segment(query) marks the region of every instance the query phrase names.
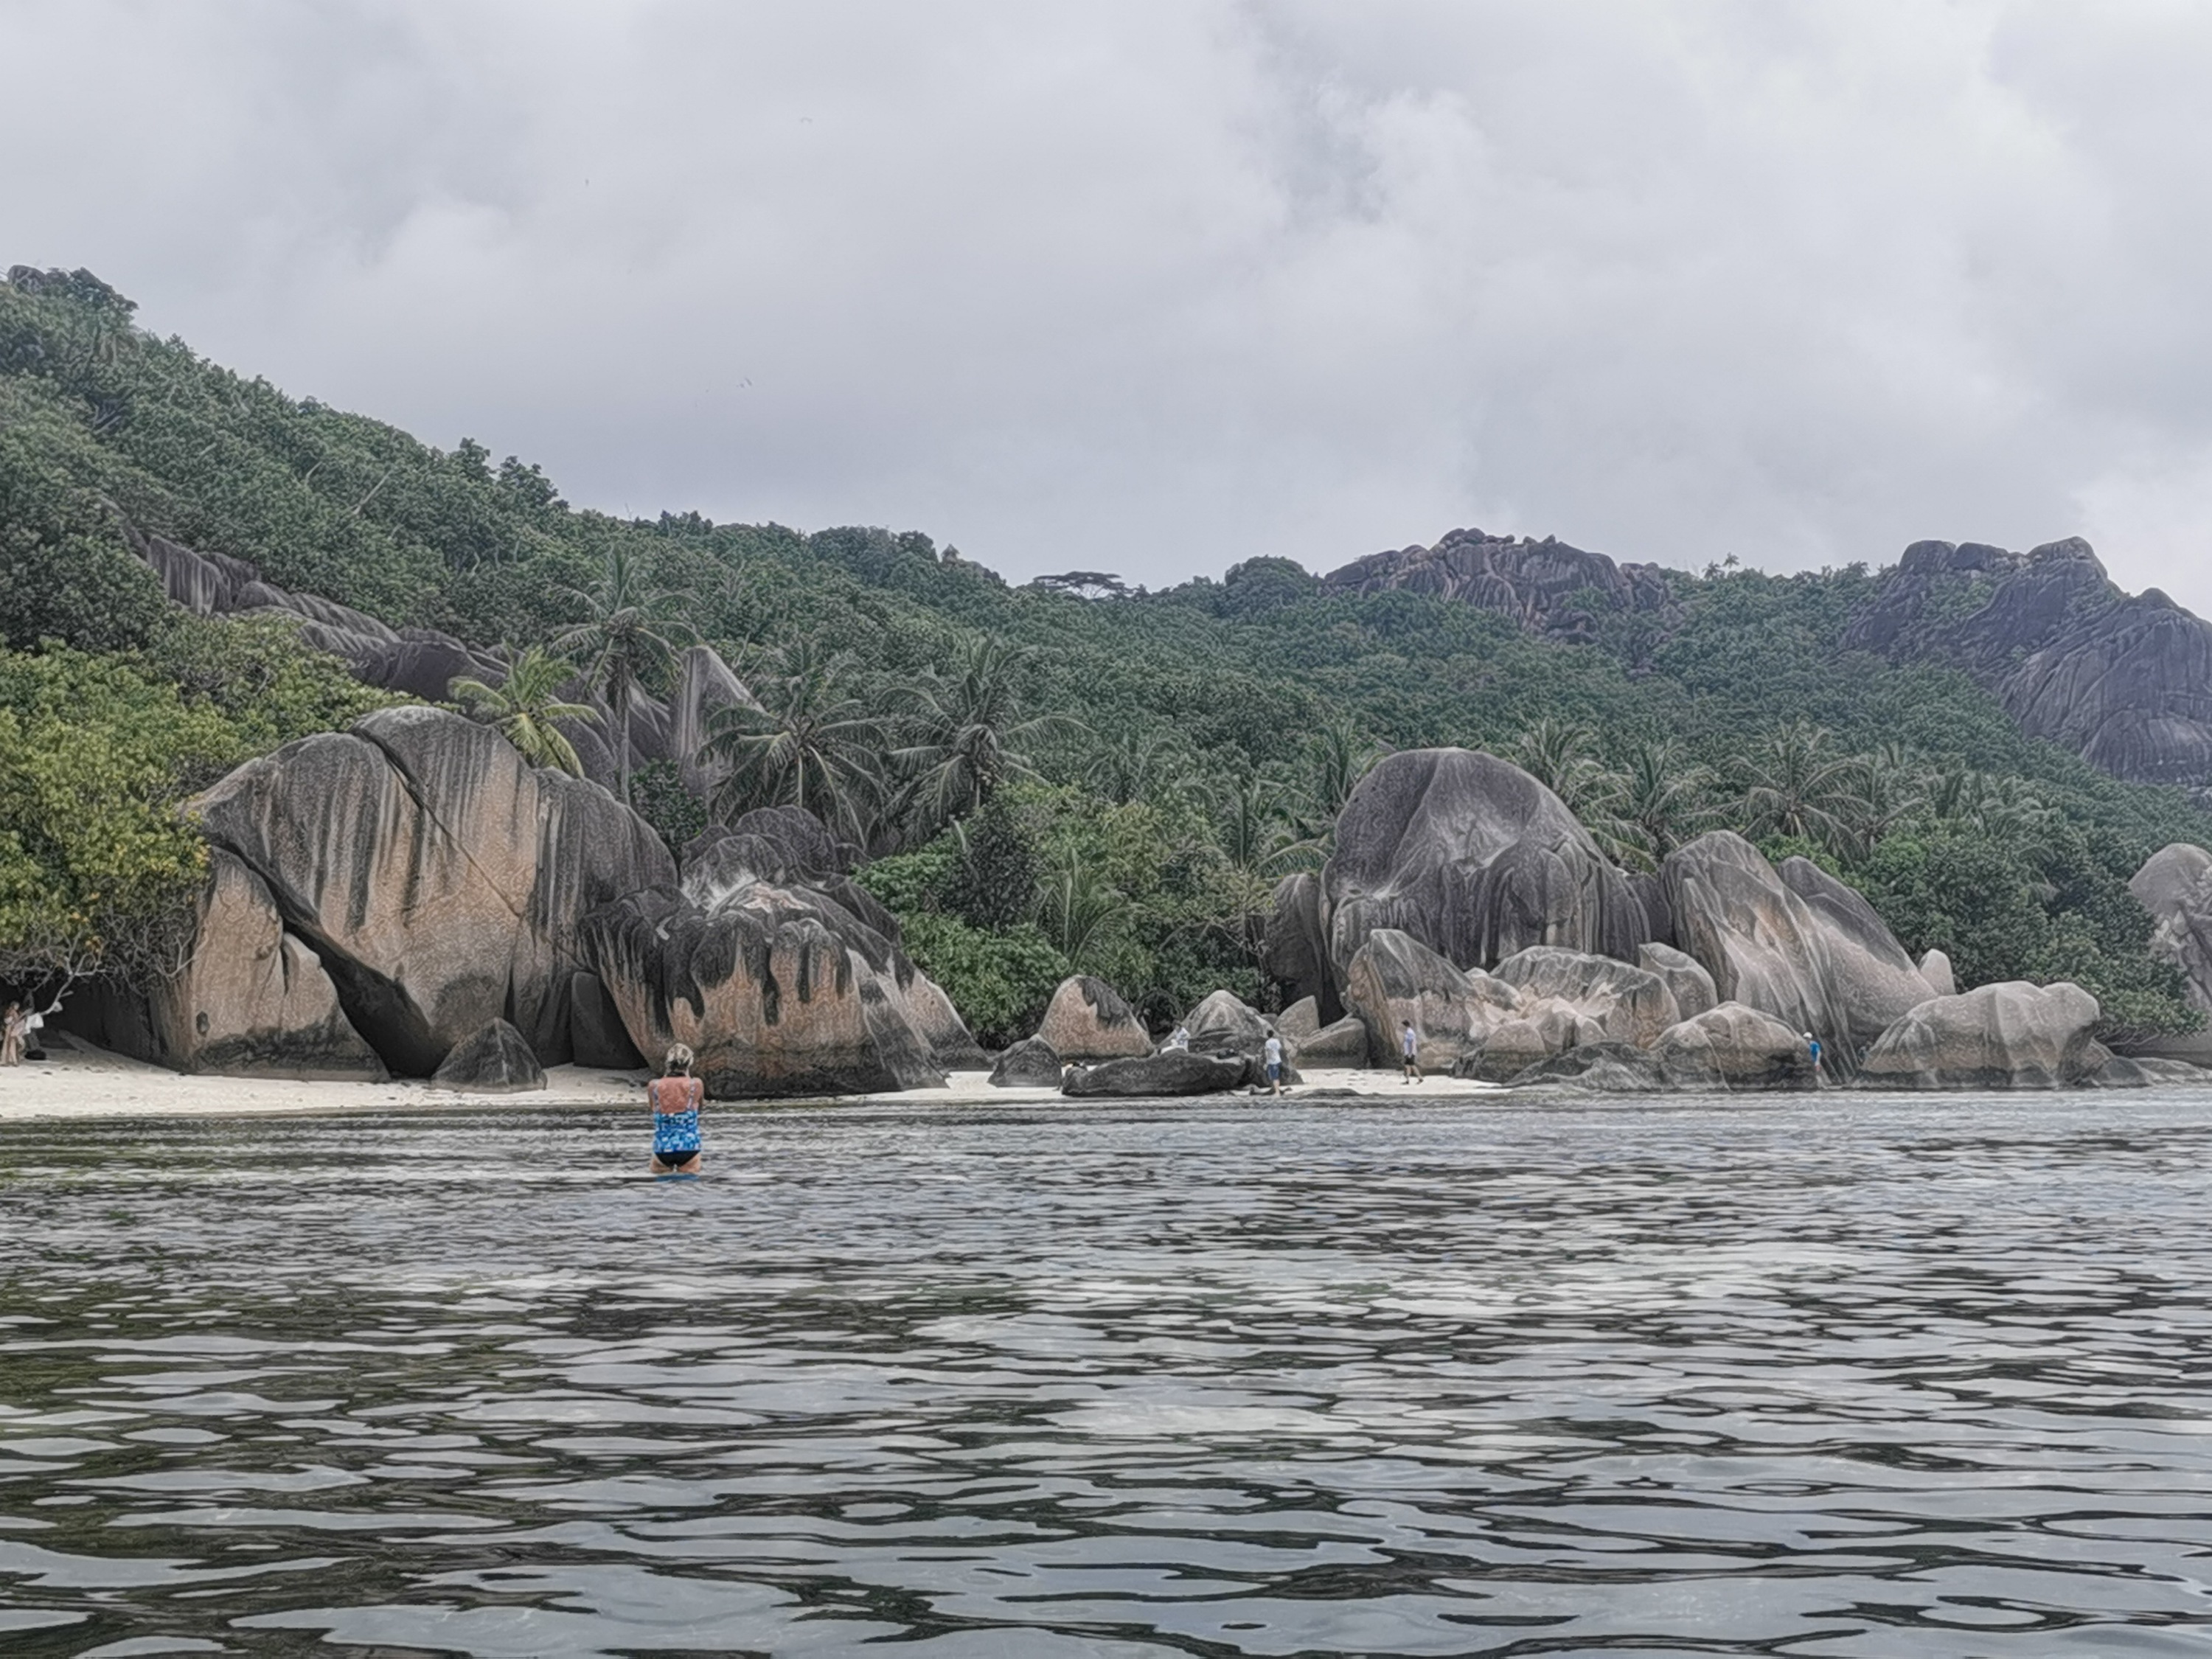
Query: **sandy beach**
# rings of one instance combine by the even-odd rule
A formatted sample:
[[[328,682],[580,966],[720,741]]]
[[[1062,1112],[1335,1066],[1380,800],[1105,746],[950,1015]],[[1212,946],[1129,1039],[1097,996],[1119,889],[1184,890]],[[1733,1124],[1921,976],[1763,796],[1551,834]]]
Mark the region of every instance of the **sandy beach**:
[[[182,1074],[84,1045],[58,1033],[48,1047],[49,1060],[0,1072],[0,1121],[124,1117],[331,1113],[401,1109],[480,1111],[488,1107],[641,1106],[647,1073],[619,1073],[570,1066],[550,1069],[545,1089],[518,1094],[474,1094],[434,1088],[422,1079],[398,1079],[380,1084]],[[1471,1097],[1501,1092],[1498,1085],[1441,1077],[1408,1085],[1395,1073],[1377,1069],[1311,1071],[1289,1097]],[[944,1087],[828,1099],[823,1104],[884,1103],[961,1105],[1012,1104],[1061,1098],[1050,1088],[993,1088],[983,1072],[953,1073]]]

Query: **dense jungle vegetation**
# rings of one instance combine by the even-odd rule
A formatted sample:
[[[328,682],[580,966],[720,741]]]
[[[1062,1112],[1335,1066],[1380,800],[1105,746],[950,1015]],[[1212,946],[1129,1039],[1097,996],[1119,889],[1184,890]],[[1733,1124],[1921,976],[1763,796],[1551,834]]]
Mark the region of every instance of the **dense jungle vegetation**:
[[[692,513],[629,522],[568,505],[539,468],[465,439],[450,450],[232,372],[135,327],[131,303],[91,274],[17,270],[0,289],[0,976],[21,985],[63,971],[155,971],[205,858],[177,804],[237,761],[386,702],[273,623],[198,620],[169,607],[127,538],[141,530],[255,562],[271,582],[529,656],[532,670],[453,695],[539,758],[570,665],[602,689],[652,688],[690,637],[717,645],[767,706],[715,737],[736,771],[720,808],[803,800],[868,849],[865,881],[903,919],[910,950],[988,1040],[1018,1035],[1071,968],[1109,979],[1158,1023],[1218,985],[1265,1002],[1258,939],[1273,882],[1325,855],[1333,815],[1372,758],[1389,749],[1455,743],[1512,755],[1557,788],[1618,860],[1644,868],[1706,827],[1737,827],[1776,854],[1804,850],[1867,893],[1910,949],[1945,948],[1964,982],[2072,977],[2104,1000],[2111,1033],[2188,1026],[2178,978],[2143,954],[2148,924],[2124,884],[2145,856],[2172,840],[2207,842],[2212,822],[2180,792],[2122,785],[2020,733],[1989,694],[1938,662],[1893,665],[1838,644],[1875,580],[1863,565],[1785,577],[1722,566],[1672,577],[1680,623],[1614,616],[1589,645],[1551,644],[1471,606],[1406,593],[1332,598],[1297,564],[1266,556],[1154,592],[1091,572],[1015,586],[921,533],[715,524]],[[632,799],[678,844],[707,819],[660,766],[639,772]]]

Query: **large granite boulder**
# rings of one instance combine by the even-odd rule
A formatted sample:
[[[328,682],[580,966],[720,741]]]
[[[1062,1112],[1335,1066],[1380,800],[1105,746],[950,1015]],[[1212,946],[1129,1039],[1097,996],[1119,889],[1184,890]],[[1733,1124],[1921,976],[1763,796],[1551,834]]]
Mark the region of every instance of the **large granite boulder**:
[[[579,1066],[616,1071],[631,1071],[646,1068],[647,1063],[629,1036],[615,1001],[596,974],[580,971],[569,980],[569,1032],[573,1062]]]
[[[1273,890],[1272,912],[1264,933],[1263,969],[1293,1003],[1310,1000],[1315,1003],[1317,1027],[1344,1018],[1339,981],[1329,963],[1328,943],[1322,923],[1321,878],[1313,872],[1300,872],[1282,878]]]
[[[1662,1092],[1665,1086],[1652,1054],[1629,1044],[1607,1041],[1577,1045],[1538,1062],[1510,1080],[1515,1088],[1547,1086],[1589,1092],[1650,1095]]]
[[[1074,975],[1060,982],[1035,1035],[1044,1040],[1064,1061],[1079,1062],[1147,1055],[1153,1049],[1151,1038],[1133,1008],[1106,982],[1089,975]]]
[[[2040,988],[2022,981],[1987,984],[1961,995],[1929,999],[1899,1019],[1864,1058],[1859,1080],[1864,1086],[1901,1089],[1990,1088],[2055,1088],[2082,1083],[2111,1056],[2091,1036],[2101,1012],[2095,997],[2069,981]]]
[[[1520,991],[1525,1002],[1550,999],[1571,1007],[1596,1040],[1617,1041],[1647,1048],[1681,1018],[1681,1011],[1665,979],[1656,973],[1618,959],[1550,946],[1532,946],[1499,963],[1494,975]]]
[[[2169,845],[2147,860],[2130,881],[2130,891],[2153,919],[2152,954],[2178,967],[2185,979],[2187,1003],[2201,1014],[2212,1015],[2212,854],[2191,843]],[[2204,1065],[2212,1063],[2212,1021],[2206,1029],[2131,1045],[2133,1051]]]
[[[1298,1067],[1318,1069],[1358,1069],[1369,1064],[1370,1039],[1365,1024],[1357,1017],[1349,1015],[1296,1041],[1286,1039],[1292,1060]]]
[[[1382,927],[1369,933],[1350,963],[1346,991],[1346,1003],[1367,1031],[1369,1062],[1380,1066],[1398,1065],[1402,1024],[1411,1020],[1420,1040],[1421,1063],[1425,1070],[1448,1071],[1462,1057],[1479,1050],[1496,1028],[1516,1014],[1522,999],[1514,988],[1478,969],[1463,971],[1409,934]]]
[[[544,1064],[568,1060],[568,979],[586,968],[579,943],[586,915],[623,894],[673,880],[673,861],[652,829],[593,784],[529,767],[498,733],[443,710],[416,707],[377,711],[347,732],[313,736],[237,769],[194,805],[208,839],[261,878],[285,927],[318,957],[352,1026],[395,1073],[428,1077],[458,1043],[502,1017],[520,1029]]]
[[[1810,1050],[1801,1034],[1765,1013],[1732,1000],[1696,1014],[1664,1031],[1652,1048],[1652,1057],[1668,1085],[1680,1089],[1758,1090],[1808,1089],[1817,1082]]]
[[[1092,1066],[1071,1066],[1060,1085],[1066,1097],[1085,1098],[1176,1097],[1227,1091],[1243,1084],[1245,1066],[1237,1056],[1212,1056],[1183,1050],[1167,1050],[1156,1054],[1107,1060]]]
[[[786,809],[748,817],[690,848],[680,884],[632,891],[591,913],[581,931],[591,964],[612,995],[633,1042],[649,1056],[679,1041],[692,1048],[710,1094],[724,1098],[873,1092],[942,1085],[948,1056],[981,1058],[965,1027],[935,1034],[922,1013],[950,1010],[934,988],[917,992],[918,972],[898,944],[896,922],[838,867],[845,854],[805,815]]]
[[[1687,1019],[1714,1008],[1719,1002],[1712,976],[1694,957],[1670,945],[1655,941],[1639,946],[1637,960],[1639,966],[1660,977],[1674,997],[1681,1018]]]
[[[1000,1087],[1060,1087],[1063,1075],[1063,1064],[1049,1045],[1034,1036],[1013,1044],[999,1055],[989,1074],[989,1084]]]
[[[1708,970],[1720,1000],[1737,1001],[1771,1016],[1793,1030],[1818,1035],[1847,1076],[1868,1045],[1915,1005],[1934,993],[1864,902],[1808,864],[1795,873],[1805,893],[1791,886],[1747,840],[1723,830],[1702,836],[1668,856],[1662,867],[1680,948]]]
[[[1646,933],[1646,909],[1559,799],[1520,769],[1492,756],[1458,748],[1401,751],[1384,758],[1362,780],[1338,819],[1335,848],[1322,873],[1320,902],[1328,961],[1344,973],[1371,933],[1385,929],[1403,933],[1459,967],[1487,969],[1530,945],[1558,945],[1581,951],[1631,959]]]
[[[1474,1052],[1462,1055],[1452,1066],[1452,1075],[1498,1083],[1510,1082],[1530,1069],[1584,1042],[1611,1041],[1597,1022],[1586,1023],[1575,1006],[1554,997],[1540,997],[1523,1003],[1516,1012],[1494,1027]]]
[[[286,928],[264,883],[236,856],[219,848],[211,852],[208,881],[198,901],[188,951],[179,973],[135,988],[97,981],[68,1000],[61,1024],[104,1048],[183,1072],[311,1079],[382,1081],[389,1075],[381,1060],[352,1026],[317,952]]]
[[[1921,975],[1936,996],[1957,995],[1958,990],[1952,963],[1948,954],[1941,949],[1930,948],[1922,957],[1917,965]]]
[[[433,1087],[478,1094],[500,1094],[541,1091],[547,1085],[545,1075],[528,1042],[518,1030],[503,1020],[495,1020],[459,1044],[441,1062],[431,1079]]]

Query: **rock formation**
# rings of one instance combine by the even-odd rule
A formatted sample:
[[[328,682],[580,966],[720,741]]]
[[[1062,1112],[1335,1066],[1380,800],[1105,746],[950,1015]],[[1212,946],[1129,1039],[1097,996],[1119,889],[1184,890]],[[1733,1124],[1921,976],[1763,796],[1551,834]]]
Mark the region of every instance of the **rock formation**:
[[[1520,991],[1525,1005],[1540,1000],[1552,1000],[1570,1009],[1577,1023],[1592,1032],[1588,1040],[1616,1041],[1646,1048],[1681,1018],[1681,1011],[1666,981],[1657,974],[1620,960],[1549,946],[1532,946],[1498,963],[1494,976]]]
[[[754,812],[688,848],[681,883],[632,890],[591,912],[582,928],[587,952],[640,1052],[655,1055],[678,1041],[693,1048],[710,1094],[720,1098],[869,1092],[941,1085],[947,1061],[981,1058],[964,1027],[931,1031],[930,1017],[950,1009],[934,987],[915,988],[921,976],[898,945],[896,922],[848,878],[842,850],[808,813],[785,807]]]
[[[1181,1050],[1166,1050],[1157,1054],[1106,1060],[1094,1066],[1071,1067],[1062,1084],[1062,1092],[1069,1097],[1087,1098],[1176,1097],[1220,1092],[1240,1086],[1244,1078],[1244,1063],[1236,1056],[1216,1057]]]
[[[1843,1073],[1854,1069],[1860,1053],[1906,1011],[1935,994],[1864,902],[1808,864],[1796,873],[1809,897],[1792,887],[1743,837],[1724,830],[1704,835],[1668,856],[1662,869],[1680,947],[1709,972],[1718,996],[1764,1012],[1796,1031],[1812,1030],[1827,1046]]]
[[[1262,968],[1292,1001],[1311,1000],[1316,1003],[1318,1024],[1328,1024],[1345,1018],[1338,975],[1332,970],[1322,917],[1321,878],[1313,872],[1299,872],[1279,881],[1273,896],[1273,911],[1266,927]]]
[[[1952,963],[1948,953],[1939,949],[1932,948],[1924,953],[1918,964],[1918,972],[1936,995],[1954,995],[1958,991]]]
[[[595,973],[577,972],[569,980],[569,1036],[574,1064],[616,1071],[644,1069],[647,1062],[632,1042],[616,1004]]]
[[[1736,1002],[1726,1002],[1689,1018],[1662,1033],[1651,1053],[1663,1082],[1676,1089],[1798,1089],[1813,1087],[1815,1079],[1810,1051],[1799,1033],[1766,1014]]]
[[[2130,891],[2153,919],[2152,952],[2180,969],[2185,980],[2189,1006],[2209,1017],[2207,1028],[2191,1033],[2159,1038],[2138,1047],[2140,1052],[2203,1065],[2212,1064],[2212,854],[2191,843],[2169,844],[2146,861],[2129,883]]]
[[[1324,592],[1361,595],[1399,589],[1455,600],[1511,617],[1532,631],[1569,641],[1595,639],[1602,615],[1617,612],[1643,613],[1671,622],[1675,608],[1669,583],[1657,566],[1625,563],[1546,538],[1540,541],[1488,535],[1478,529],[1453,530],[1434,546],[1377,553],[1337,569],[1322,579]]]
[[[1964,994],[1926,1000],[1895,1024],[1865,1056],[1859,1079],[1864,1086],[1905,1089],[1978,1088],[2053,1088],[2080,1084],[2099,1071],[2112,1057],[2091,1036],[2100,1012],[2096,998],[2069,982],[2038,987],[2021,981],[1984,985]]]
[[[347,732],[312,736],[238,769],[201,798],[195,809],[210,841],[261,878],[285,927],[318,955],[352,1026],[397,1074],[428,1077],[457,1044],[496,1018],[510,1020],[547,1065],[568,1060],[568,979],[588,965],[579,955],[580,927],[587,912],[624,893],[673,879],[672,860],[650,829],[595,785],[528,767],[498,733],[441,710],[414,707],[377,711]]]
[[[2060,744],[2110,775],[2132,781],[2203,786],[2212,775],[2212,627],[2154,589],[2132,599],[2113,585],[2087,542],[2071,538],[2019,554],[1984,544],[1926,541],[1910,546],[1846,635],[1845,645],[1898,658],[1933,657],[1960,664],[1995,690],[2025,732]]]
[[[1496,1027],[1514,1016],[1522,1000],[1513,988],[1478,969],[1463,971],[1409,934],[1386,927],[1370,932],[1350,962],[1346,993],[1347,1005],[1366,1029],[1370,1064],[1397,1065],[1402,1021],[1412,1020],[1420,1038],[1423,1068],[1447,1072],[1460,1058],[1479,1050]]]
[[[1674,997],[1681,1018],[1692,1018],[1715,1007],[1719,1000],[1711,975],[1692,957],[1676,948],[1654,941],[1638,947],[1638,965],[1662,978]]]
[[[1060,1058],[1045,1041],[1033,1036],[1013,1044],[999,1055],[989,1074],[990,1085],[1000,1087],[1060,1087],[1064,1070]]]
[[[1644,908],[1559,799],[1520,769],[1486,754],[1455,749],[1401,751],[1384,758],[1362,780],[1338,820],[1335,849],[1322,874],[1318,897],[1321,933],[1333,971],[1345,972],[1370,933],[1384,928],[1406,933],[1460,967],[1486,969],[1533,945],[1630,958],[1644,937]]]
[[[1046,1042],[1063,1060],[1078,1063],[1150,1054],[1152,1040],[1130,1006],[1105,982],[1088,975],[1075,975],[1063,981],[1056,989],[1036,1035]]]
[[[388,1075],[384,1063],[352,1026],[317,952],[284,927],[265,883],[236,856],[219,847],[211,852],[208,883],[198,903],[190,955],[175,977],[153,980],[142,990],[100,981],[70,999],[62,1023],[100,1046],[183,1072],[299,1079],[381,1081]]]
[[[546,1086],[545,1074],[523,1034],[504,1020],[495,1020],[452,1049],[430,1079],[434,1087],[471,1093],[511,1093],[539,1091]]]

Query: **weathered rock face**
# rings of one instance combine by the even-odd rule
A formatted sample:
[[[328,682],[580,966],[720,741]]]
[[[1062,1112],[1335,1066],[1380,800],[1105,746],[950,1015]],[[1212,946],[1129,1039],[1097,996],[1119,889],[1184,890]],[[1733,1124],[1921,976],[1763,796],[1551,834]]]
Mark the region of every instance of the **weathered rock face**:
[[[1840,1070],[1848,1075],[1867,1045],[1911,1007],[1934,994],[1870,909],[1845,890],[1850,903],[1826,890],[1825,875],[1807,865],[1816,882],[1799,874],[1814,896],[1801,896],[1746,840],[1730,831],[1713,831],[1669,854],[1662,869],[1680,946],[1711,974],[1717,996],[1758,1009],[1798,1031],[1811,1030],[1826,1045]]]
[[[1328,1024],[1345,1017],[1337,976],[1331,969],[1322,919],[1322,891],[1319,876],[1310,872],[1300,872],[1279,881],[1273,894],[1273,908],[1266,929],[1262,969],[1285,988],[1285,995],[1293,1000],[1314,1000],[1318,1024]]]
[[[1063,1075],[1062,1062],[1048,1044],[1034,1036],[1018,1042],[1001,1053],[994,1065],[988,1079],[992,1085],[1001,1087],[1059,1087]]]
[[[453,1048],[430,1079],[434,1087],[465,1092],[498,1094],[541,1091],[546,1086],[545,1075],[528,1042],[514,1026],[496,1019]]]
[[[1370,1041],[1366,1025],[1355,1016],[1347,1016],[1300,1039],[1286,1039],[1294,1060],[1300,1067],[1334,1069],[1359,1068],[1367,1065]]]
[[[1919,654],[1961,664],[1996,692],[2024,731],[2067,747],[2104,771],[2128,781],[2201,785],[2212,772],[2212,627],[2154,590],[2131,599],[2113,585],[2087,542],[2071,538],[2021,554],[1984,544],[1923,542],[1911,545],[1846,637],[1846,645],[1904,659]]]
[[[2153,855],[2130,880],[2130,891],[2153,918],[2152,953],[2179,968],[2187,982],[2186,997],[2191,1006],[2212,1017],[2212,854],[2192,844],[2177,842]],[[2212,1064],[2212,1023],[2204,1030],[2161,1038],[2141,1046],[2141,1052],[2201,1064]]]
[[[1674,1000],[1681,1018],[1688,1020],[1715,1007],[1719,1000],[1711,975],[1701,964],[1685,952],[1664,944],[1651,942],[1638,947],[1638,965],[1662,979]]]
[[[2069,982],[2039,987],[2022,981],[1984,985],[1962,995],[1928,999],[1896,1023],[1866,1056],[1859,1079],[1865,1086],[1907,1089],[1977,1088],[2056,1088],[2081,1083],[2111,1057],[2090,1035],[2100,1014],[2096,998]]]
[[[1921,958],[1918,967],[1921,976],[1936,995],[1955,995],[1958,989],[1951,961],[1945,951],[1930,948]]]
[[[1575,1006],[1557,998],[1541,997],[1523,1003],[1517,1013],[1496,1025],[1475,1051],[1462,1056],[1453,1066],[1453,1075],[1506,1084],[1531,1068],[1583,1043],[1607,1041],[1601,1026],[1594,1022],[1586,1027]]]
[[[1665,980],[1656,973],[1617,959],[1547,946],[1533,946],[1500,963],[1494,975],[1520,991],[1524,1000],[1554,1000],[1571,1009],[1578,1024],[1590,1029],[1589,1040],[1624,1042],[1640,1048],[1650,1047],[1662,1032],[1681,1018],[1681,1011]]]
[[[1826,925],[1829,991],[1850,1011],[1852,1036],[1862,1042],[1878,1037],[1899,1015],[1936,993],[1869,903],[1856,891],[1802,857],[1791,857],[1775,868],[1779,879]]]
[[[592,912],[581,930],[591,963],[613,998],[634,1044],[651,1055],[679,1041],[692,1048],[710,1094],[721,1098],[869,1092],[942,1085],[945,1068],[923,1014],[951,1011],[935,989],[915,990],[919,974],[897,945],[896,923],[835,864],[842,852],[809,816],[788,808],[750,814],[690,848],[681,884],[633,891]],[[963,1027],[940,1034],[962,1059],[981,1054]]]
[[[644,1069],[647,1062],[630,1039],[617,1006],[596,974],[580,971],[569,980],[569,1032],[573,1062],[577,1065],[621,1072]]]
[[[1595,639],[1601,612],[1637,612],[1670,618],[1675,607],[1668,581],[1656,565],[1618,564],[1613,560],[1547,538],[1541,541],[1487,535],[1478,529],[1453,530],[1432,548],[1413,547],[1370,555],[1322,578],[1326,592],[1364,594],[1400,589],[1451,599],[1512,617],[1533,631],[1570,641]]]
[[[1061,1084],[1065,1096],[1085,1098],[1176,1097],[1226,1091],[1243,1084],[1245,1066],[1236,1056],[1218,1057],[1172,1049],[1153,1055],[1109,1060],[1093,1066],[1073,1067]]]
[[[1036,1035],[1048,1042],[1064,1061],[1084,1062],[1150,1054],[1152,1046],[1150,1036],[1130,1006],[1103,981],[1087,975],[1074,975],[1063,981],[1057,988]]]
[[[1645,927],[1644,908],[1559,799],[1516,767],[1484,753],[1443,748],[1388,756],[1362,781],[1339,818],[1335,851],[1322,875],[1320,902],[1328,961],[1346,969],[1369,935],[1382,928],[1404,933],[1461,967],[1486,969],[1531,945],[1548,945],[1623,958],[1633,957]]]
[[[1800,1033],[1765,1013],[1736,1002],[1725,1002],[1682,1021],[1662,1034],[1651,1052],[1662,1078],[1670,1087],[1684,1089],[1810,1089],[1817,1083],[1810,1053]]]
[[[1626,1043],[1599,1042],[1574,1047],[1536,1063],[1510,1080],[1514,1087],[1553,1086],[1590,1092],[1651,1095],[1664,1087],[1652,1055]]]
[[[388,1074],[381,1060],[352,1027],[317,953],[285,929],[264,883],[235,856],[218,848],[211,854],[208,884],[199,900],[190,956],[175,978],[155,981],[143,992],[102,984],[71,1000],[62,1022],[103,1047],[184,1072],[303,1079],[382,1081]]]
[[[1404,932],[1382,927],[1370,933],[1349,964],[1346,1000],[1367,1032],[1370,1064],[1398,1065],[1402,1022],[1411,1019],[1420,1039],[1421,1063],[1426,1070],[1447,1071],[1462,1056],[1478,1051],[1497,1027],[1516,1014],[1522,999],[1512,987],[1479,970],[1463,971]]]
[[[577,944],[584,915],[620,894],[673,880],[673,862],[647,825],[593,785],[527,767],[499,734],[441,710],[410,707],[373,713],[348,733],[313,736],[239,769],[201,798],[196,810],[210,840],[261,877],[286,927],[318,955],[351,1024],[396,1073],[427,1077],[456,1045],[497,1018],[514,1024],[545,1064],[568,1059],[568,978],[586,967]]]

